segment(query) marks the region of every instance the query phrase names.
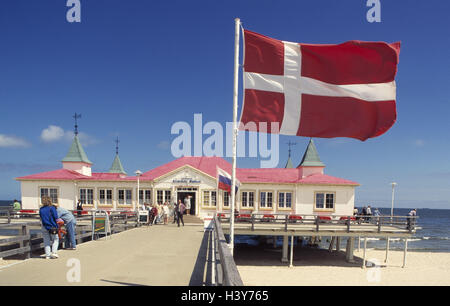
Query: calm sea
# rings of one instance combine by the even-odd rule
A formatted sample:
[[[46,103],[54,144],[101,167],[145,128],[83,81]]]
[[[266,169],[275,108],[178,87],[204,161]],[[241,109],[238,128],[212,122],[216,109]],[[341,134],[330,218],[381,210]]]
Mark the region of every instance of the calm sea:
[[[417,226],[420,227],[416,232],[413,238],[408,241],[408,250],[412,251],[435,252],[450,252],[450,210],[438,209],[418,209],[417,212],[419,217]],[[240,244],[259,245],[262,241],[256,236],[235,236],[235,243]],[[386,242],[384,238],[369,238],[367,241],[367,248],[374,249],[385,250]],[[403,250],[404,244],[403,240],[399,239],[390,239],[390,250]],[[401,216],[406,216],[411,209],[400,208],[394,210],[394,215]],[[324,248],[328,248],[329,239],[325,236],[321,242],[320,246]],[[379,208],[381,215],[390,215],[390,208]],[[282,246],[282,239],[280,236],[277,240],[277,246]],[[345,250],[345,239],[341,245]],[[358,242],[358,238],[355,242],[357,248]],[[361,239],[361,248],[364,242]]]

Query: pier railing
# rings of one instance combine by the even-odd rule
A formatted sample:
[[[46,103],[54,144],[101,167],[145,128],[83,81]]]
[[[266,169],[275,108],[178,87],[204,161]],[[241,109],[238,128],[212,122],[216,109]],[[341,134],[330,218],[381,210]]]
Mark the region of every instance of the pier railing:
[[[23,254],[25,258],[29,258],[33,252],[44,248],[43,237],[41,230],[41,223],[39,219],[39,213],[30,211],[26,213],[15,213],[11,212],[0,215],[0,218],[7,222],[0,222],[0,237],[1,235],[1,230],[13,230],[18,233],[14,235],[7,235],[10,237],[0,238],[0,258]],[[111,211],[108,213],[111,229],[111,234],[117,233],[123,231],[139,226],[138,217],[137,213],[132,211]],[[83,211],[83,214],[76,218],[77,222],[75,238],[78,244],[91,240],[94,218],[94,211]],[[19,221],[13,216],[20,216]],[[76,216],[78,211],[72,211]],[[60,240],[60,245],[65,242]],[[34,229],[34,233],[30,232]]]
[[[346,215],[302,214],[284,214],[262,213],[253,213],[249,214],[241,213],[235,213],[235,223],[250,223],[252,232],[258,224],[272,224],[284,229],[285,232],[294,225],[308,225],[318,232],[322,229],[326,230],[331,225],[337,226],[343,230],[349,232],[353,229],[362,230],[366,229],[380,233],[386,229],[395,229],[408,231],[410,233],[415,233],[418,216],[386,216],[358,215],[350,216]],[[229,222],[230,218],[230,212],[220,212],[216,214],[220,222]]]
[[[214,261],[215,266],[216,284],[224,286],[243,286],[243,283],[239,273],[232,254],[225,238],[219,218],[215,215],[214,222],[214,237],[213,241],[214,245],[213,251],[215,260]]]

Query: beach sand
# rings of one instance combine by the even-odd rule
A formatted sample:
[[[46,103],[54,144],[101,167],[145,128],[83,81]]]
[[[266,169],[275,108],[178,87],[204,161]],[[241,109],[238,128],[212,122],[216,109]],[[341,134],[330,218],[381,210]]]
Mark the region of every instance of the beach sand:
[[[403,262],[403,251],[389,251],[388,262],[384,263],[386,251],[366,250],[367,266],[373,266],[361,269],[362,264],[363,250],[355,250],[354,254],[356,262],[352,264],[345,261],[345,255],[344,251],[331,253],[323,249],[295,248],[293,267],[289,269],[288,264],[281,264],[281,250],[268,247],[255,251],[248,247],[235,250],[236,263],[245,286],[299,286],[303,285],[322,286],[342,286],[346,285],[371,286],[381,285],[386,286],[431,285],[446,286],[450,285],[450,253],[407,252],[406,268],[402,268]]]

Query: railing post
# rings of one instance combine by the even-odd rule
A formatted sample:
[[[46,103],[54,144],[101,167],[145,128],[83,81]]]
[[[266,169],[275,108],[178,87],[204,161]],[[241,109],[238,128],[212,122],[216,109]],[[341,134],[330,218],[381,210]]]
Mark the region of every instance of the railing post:
[[[12,223],[11,222],[11,212],[8,208],[7,212],[8,220],[8,224]]]
[[[251,223],[252,225],[251,230],[254,231],[254,227],[255,219],[254,221],[254,216],[252,213],[251,218]]]
[[[27,259],[30,258],[31,254],[31,249],[30,236],[29,229],[27,224],[23,224],[21,230],[21,235],[23,236],[27,236],[28,238],[23,239],[20,243],[20,247],[25,247],[29,246],[30,248],[30,250],[24,254]]]
[[[316,231],[319,232],[319,216],[316,216]]]
[[[378,233],[382,232],[381,231],[381,225],[382,221],[381,217],[377,217],[378,219]]]
[[[288,228],[288,215],[285,215],[285,232],[287,232]]]
[[[352,217],[348,216],[347,221],[347,231],[349,234],[350,230],[350,224],[351,218]]]

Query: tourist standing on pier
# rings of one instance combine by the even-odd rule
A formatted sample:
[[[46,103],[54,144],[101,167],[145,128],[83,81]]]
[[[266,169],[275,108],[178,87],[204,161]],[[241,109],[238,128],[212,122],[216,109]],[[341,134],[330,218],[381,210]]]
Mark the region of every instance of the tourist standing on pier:
[[[178,207],[178,216],[177,223],[179,228],[180,226],[180,220],[182,223],[184,227],[183,213],[184,215],[186,207],[181,201],[181,199]]]
[[[83,211],[81,200],[79,199],[77,203],[77,209],[76,207],[77,211],[77,215],[79,218],[82,214],[82,209]]]
[[[164,225],[167,225],[168,224],[168,220],[170,212],[168,205],[168,202],[165,202],[163,206],[163,215]]]
[[[411,229],[411,225],[414,224],[414,220],[412,220],[413,218],[417,216],[417,212],[416,209],[411,210],[408,214],[407,221],[407,229],[409,230]]]
[[[58,218],[62,219],[66,228],[67,232],[66,239],[66,249],[72,250],[76,250],[76,241],[75,236],[76,230],[75,232],[76,224],[76,219],[73,214],[66,209],[58,206],[59,205],[55,205],[56,207]]]
[[[186,208],[186,214],[190,214],[191,203],[190,202],[190,196],[186,196],[188,197],[185,197],[184,202],[184,204]]]
[[[58,233],[58,227],[56,221],[58,217],[56,209],[52,204],[50,197],[44,195],[41,200],[43,206],[40,208],[39,213],[42,225],[42,231],[44,243],[45,257],[47,259],[53,258],[58,258],[58,254],[57,254],[59,242]]]
[[[371,207],[369,204],[366,211],[366,215],[369,216],[365,219],[369,222],[371,221],[371,219],[372,214]]]

